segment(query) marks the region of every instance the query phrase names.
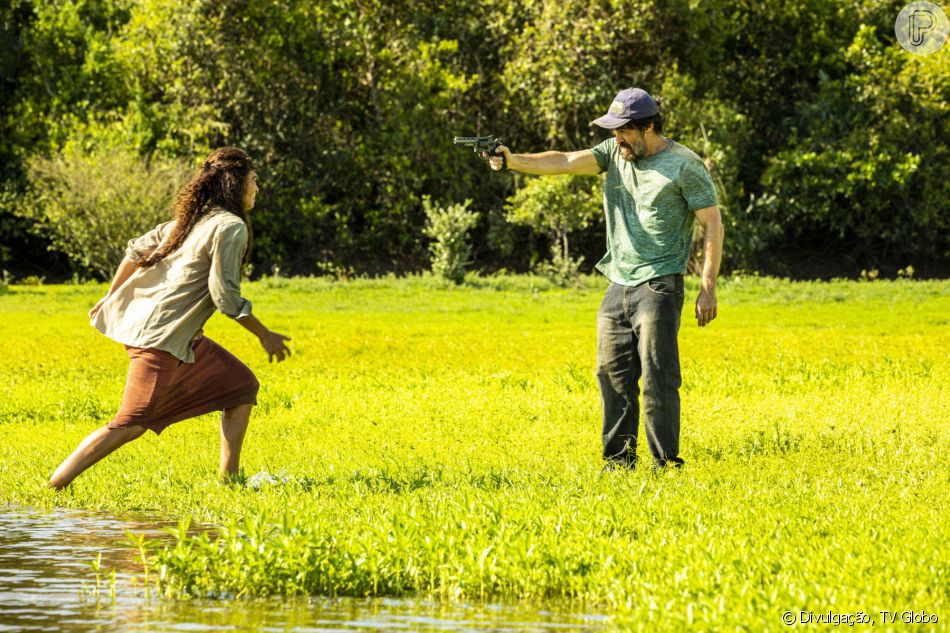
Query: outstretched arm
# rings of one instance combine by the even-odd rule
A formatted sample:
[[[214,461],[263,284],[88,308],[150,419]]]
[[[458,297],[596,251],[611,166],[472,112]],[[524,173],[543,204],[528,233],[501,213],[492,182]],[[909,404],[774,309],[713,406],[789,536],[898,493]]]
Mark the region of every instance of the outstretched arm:
[[[695,211],[696,218],[704,228],[704,260],[700,292],[696,304],[695,314],[700,327],[704,326],[717,317],[718,303],[715,290],[721,259],[723,245],[724,233],[721,216],[718,206],[712,206]]]
[[[590,151],[586,150],[571,152],[563,152],[553,151],[531,154],[513,154],[506,146],[502,146],[497,149],[503,153],[509,169],[529,174],[542,175],[559,175],[563,174],[584,175],[591,175],[598,174],[600,170],[596,159]],[[490,167],[496,171],[502,169],[503,164],[501,156],[489,156]]]
[[[246,329],[257,336],[268,355],[269,361],[273,361],[276,357],[277,362],[281,362],[287,357],[291,355],[291,351],[287,346],[285,342],[291,340],[290,337],[271,331],[253,314],[248,314],[235,320]]]
[[[251,302],[241,297],[240,284],[242,259],[247,246],[248,232],[246,225],[235,223],[216,231],[212,246],[212,259],[208,282],[209,293],[214,304],[221,312],[235,320],[246,329],[256,335],[267,353],[270,361],[282,361],[291,353],[284,341],[290,341],[290,337],[268,330],[252,312]]]

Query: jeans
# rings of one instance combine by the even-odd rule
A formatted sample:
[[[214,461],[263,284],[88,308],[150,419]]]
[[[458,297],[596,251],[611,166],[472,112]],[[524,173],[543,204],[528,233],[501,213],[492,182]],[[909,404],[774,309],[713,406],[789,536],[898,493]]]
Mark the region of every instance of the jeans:
[[[635,466],[639,413],[638,401],[639,389],[638,382],[642,379],[643,410],[647,442],[656,466],[680,465],[684,462],[679,458],[680,398],[681,375],[677,339],[684,299],[683,276],[678,274],[657,277],[635,287],[610,283],[596,318],[598,324],[596,370],[601,395],[603,415],[603,458],[611,465],[617,464],[629,467]]]

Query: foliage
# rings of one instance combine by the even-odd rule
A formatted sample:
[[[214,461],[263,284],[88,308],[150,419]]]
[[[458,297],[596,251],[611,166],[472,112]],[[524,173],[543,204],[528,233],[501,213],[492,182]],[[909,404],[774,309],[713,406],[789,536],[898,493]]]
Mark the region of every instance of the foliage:
[[[786,220],[787,231],[802,236],[823,235],[828,242],[843,241],[856,257],[873,263],[877,251],[898,253],[911,243],[919,257],[946,257],[950,252],[950,218],[945,201],[950,200],[950,184],[945,167],[950,163],[950,59],[947,55],[915,56],[885,42],[874,28],[863,25],[843,55],[850,71],[839,79],[821,75],[815,100],[801,108],[801,126],[796,139],[772,159],[763,181],[775,193],[774,212]]]
[[[243,289],[269,327],[294,335],[294,356],[285,363],[269,365],[255,338],[224,317],[211,318],[204,331],[250,365],[263,383],[241,460],[252,486],[221,486],[215,482],[219,415],[175,424],[158,438],[149,433],[95,465],[63,495],[44,489],[47,476],[84,436],[115,414],[128,364],[123,350],[87,326],[84,315],[105,286],[15,286],[0,299],[4,398],[0,402],[0,504],[157,513],[173,521],[192,514],[192,527],[155,542],[151,574],[169,595],[219,596],[276,594],[403,595],[454,601],[570,600],[578,610],[609,611],[618,626],[646,630],[725,630],[741,622],[753,630],[774,630],[783,611],[847,604],[872,612],[900,604],[944,614],[948,606],[946,561],[938,556],[950,536],[942,508],[950,490],[945,466],[950,460],[949,283],[930,281],[796,283],[770,278],[722,278],[718,288],[722,315],[707,328],[695,327],[687,304],[681,334],[684,471],[653,475],[649,470],[599,475],[599,408],[593,356],[595,316],[604,285],[567,292],[528,278],[506,277],[485,286],[441,289],[436,279],[421,276],[398,280],[283,279],[279,288],[257,281]],[[698,283],[688,279],[687,296],[695,297]],[[253,476],[261,471],[282,474],[274,479]]]
[[[506,202],[507,218],[512,223],[525,225],[545,235],[550,241],[551,261],[540,265],[541,272],[548,275],[559,284],[565,286],[577,282],[583,257],[571,257],[569,234],[587,228],[600,213],[600,199],[596,187],[597,179],[589,176],[559,176],[543,178],[531,178]]]
[[[478,214],[469,209],[472,200],[466,200],[462,203],[449,205],[445,207],[436,206],[428,195],[423,200],[423,208],[427,218],[425,234],[433,240],[429,247],[433,275],[459,285],[464,281],[465,269],[471,262],[471,246],[468,233],[478,223]]]
[[[121,260],[128,240],[143,233],[157,224],[170,218],[170,209],[175,193],[187,177],[187,171],[179,162],[156,160],[146,162],[133,151],[119,147],[97,148],[88,151],[71,143],[61,152],[49,158],[33,156],[28,163],[28,173],[33,187],[31,193],[19,202],[19,212],[48,234],[53,247],[69,256],[77,266],[104,278],[112,274]]]
[[[31,157],[54,155],[71,143],[133,146],[146,161],[175,159],[194,165],[212,147],[230,143],[247,149],[258,162],[262,189],[255,215],[255,269],[311,274],[316,262],[330,262],[358,273],[420,270],[427,264],[422,196],[471,201],[485,221],[473,230],[476,267],[527,269],[544,243],[505,223],[501,211],[515,186],[448,142],[454,134],[497,134],[517,152],[584,149],[597,143],[603,132],[589,126],[622,87],[636,84],[665,99],[666,133],[709,159],[719,186],[728,238],[724,256],[727,269],[775,267],[781,254],[839,253],[859,268],[941,260],[949,249],[946,130],[949,72],[945,54],[919,58],[898,48],[891,36],[898,5],[870,0],[844,4],[830,0],[660,0],[455,2],[358,0],[277,0],[273,2],[184,0],[13,0],[0,7],[0,190],[27,191]],[[29,257],[36,246],[8,198],[0,201],[0,256],[5,265]],[[604,252],[599,222],[572,240],[589,264]]]
[[[451,39],[423,33],[415,25],[414,6],[376,2],[274,2],[185,3],[157,0],[134,15],[121,52],[138,81],[163,97],[155,140],[162,151],[194,151],[192,138],[205,147],[226,142],[247,149],[259,162],[263,194],[255,211],[256,251],[268,270],[273,263],[298,272],[303,262],[334,260],[345,266],[357,263],[389,267],[422,260],[420,193],[454,194],[458,189],[445,182],[429,183],[438,171],[457,171],[463,156],[428,150],[450,139],[453,119],[472,79],[456,65],[457,43]],[[187,131],[188,143],[166,144]],[[183,114],[189,115],[184,130],[178,120]]]

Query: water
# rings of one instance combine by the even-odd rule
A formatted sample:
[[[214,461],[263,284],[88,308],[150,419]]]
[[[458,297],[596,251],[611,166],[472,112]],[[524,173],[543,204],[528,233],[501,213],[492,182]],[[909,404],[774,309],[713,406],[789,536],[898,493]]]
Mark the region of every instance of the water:
[[[536,605],[448,604],[421,600],[326,598],[286,600],[172,601],[150,595],[144,586],[138,552],[126,540],[126,530],[157,538],[170,523],[139,516],[122,517],[70,510],[0,509],[0,632],[129,631],[133,632],[254,631],[313,633],[323,631],[517,631],[596,631],[608,629],[607,616],[554,610]],[[96,574],[90,565],[100,553],[102,571],[97,593]],[[116,569],[114,597],[111,592],[111,569]]]

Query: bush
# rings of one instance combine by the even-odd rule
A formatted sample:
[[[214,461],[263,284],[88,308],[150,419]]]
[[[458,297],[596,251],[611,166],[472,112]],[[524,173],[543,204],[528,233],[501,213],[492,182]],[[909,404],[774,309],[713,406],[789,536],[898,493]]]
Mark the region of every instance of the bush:
[[[441,207],[435,206],[429,196],[423,196],[423,206],[427,219],[425,234],[434,240],[429,246],[432,272],[437,276],[457,284],[464,280],[465,268],[471,261],[471,245],[468,238],[468,233],[478,222],[478,213],[468,210],[472,200],[466,200],[462,203]]]
[[[580,266],[584,257],[573,258],[570,253],[569,233],[586,228],[600,212],[601,204],[594,192],[600,190],[599,179],[593,176],[534,177],[507,200],[506,208],[508,220],[513,223],[525,225],[550,238],[551,261],[537,265],[537,271],[562,286],[578,283]]]
[[[160,159],[145,160],[129,149],[103,147],[87,152],[75,144],[68,144],[66,148],[52,157],[32,157],[27,164],[32,190],[18,202],[16,213],[33,221],[34,225],[49,236],[52,249],[66,254],[76,268],[104,279],[109,277],[121,261],[127,241],[170,217],[170,205],[177,191],[189,174],[187,167],[180,162]]]
[[[254,264],[262,272],[277,264],[290,274],[312,273],[315,260],[363,273],[410,272],[428,266],[421,195],[454,201],[470,198],[482,217],[475,255],[484,268],[521,267],[538,259],[537,240],[526,245],[501,215],[504,202],[526,179],[493,173],[447,141],[455,134],[500,134],[516,151],[577,150],[595,146],[605,132],[589,125],[625,86],[639,86],[662,98],[666,133],[707,158],[719,191],[727,238],[722,267],[809,275],[796,263],[805,258],[819,274],[830,273],[812,255],[843,260],[852,274],[874,265],[886,269],[945,260],[948,252],[950,58],[943,51],[924,57],[909,54],[894,43],[893,24],[900,5],[872,0],[843,3],[830,0],[746,0],[590,2],[359,2],[211,2],[204,0],[99,0],[92,2],[16,0],[0,6],[0,188],[19,192],[28,186],[28,157],[55,152],[89,128],[101,143],[133,148],[141,155],[198,157],[223,144],[241,147],[254,156],[263,189],[254,212]],[[60,275],[60,261],[35,262],[36,245],[27,223],[0,197],[0,265],[17,273],[41,270]],[[570,275],[581,252],[590,259],[602,253],[598,232],[572,238],[572,256],[540,254],[549,273]]]
[[[948,101],[950,97],[950,58],[940,54],[917,58],[891,44],[892,33],[863,25],[843,55],[851,71],[839,78],[823,77],[816,87],[814,99],[801,107],[799,132],[795,142],[773,156],[762,180],[775,196],[773,213],[782,220],[786,235],[827,244],[870,266],[912,254],[925,259],[945,258],[950,248],[947,198],[950,194],[950,149],[948,145]]]

